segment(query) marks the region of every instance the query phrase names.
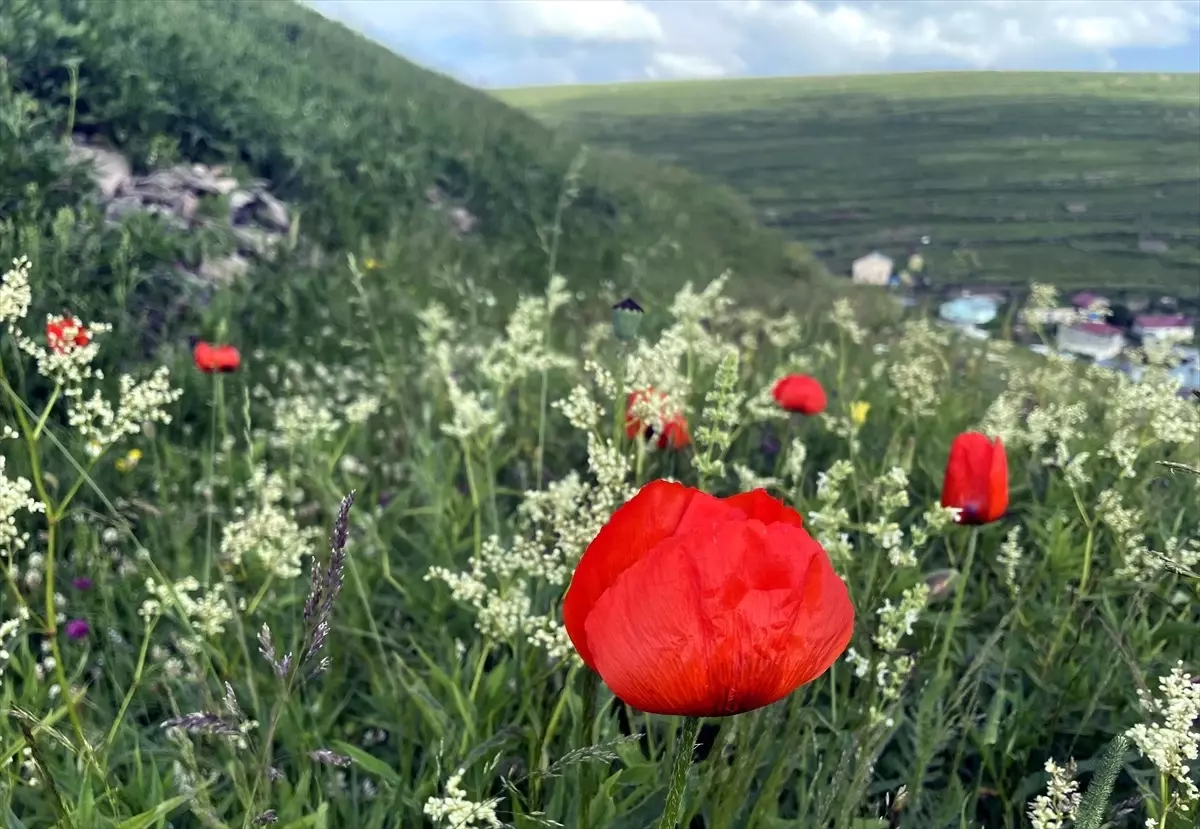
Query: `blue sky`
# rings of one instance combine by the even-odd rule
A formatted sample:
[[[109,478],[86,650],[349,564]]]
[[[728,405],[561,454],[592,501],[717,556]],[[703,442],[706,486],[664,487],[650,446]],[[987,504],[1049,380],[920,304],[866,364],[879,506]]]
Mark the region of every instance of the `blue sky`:
[[[1106,70],[1173,72],[1200,72],[1200,0],[307,0],[309,5],[415,61],[475,86],[494,88],[529,85],[765,75],[795,75],[955,69]]]

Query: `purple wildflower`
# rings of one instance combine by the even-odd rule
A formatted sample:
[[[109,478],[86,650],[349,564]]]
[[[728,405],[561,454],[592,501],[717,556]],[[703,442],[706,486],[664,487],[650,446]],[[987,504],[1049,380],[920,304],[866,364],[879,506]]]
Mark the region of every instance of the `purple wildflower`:
[[[86,638],[90,632],[90,624],[84,619],[72,619],[66,625],[66,633],[69,639],[77,640]]]
[[[93,587],[93,581],[89,578],[85,576],[73,578],[72,585],[76,590],[83,591],[90,591]]]
[[[767,431],[762,437],[760,445],[760,450],[768,460],[772,460],[779,455],[782,448],[780,441],[773,432]]]

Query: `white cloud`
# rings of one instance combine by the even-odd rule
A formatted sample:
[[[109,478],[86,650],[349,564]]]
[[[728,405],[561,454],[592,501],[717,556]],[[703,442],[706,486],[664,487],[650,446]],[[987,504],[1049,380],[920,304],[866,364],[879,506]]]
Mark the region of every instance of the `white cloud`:
[[[499,86],[574,81],[601,82],[646,78],[704,78],[734,75],[780,75],[932,69],[1060,69],[1119,68],[1191,71],[1200,69],[1200,4],[1194,0],[308,0],[313,6],[362,30],[405,55],[476,84]]]
[[[687,78],[698,79],[723,77],[731,73],[732,67],[698,55],[666,51],[654,54],[646,71],[648,77],[656,79],[672,79]]]
[[[1039,62],[1073,56],[1101,58],[1112,49],[1136,47],[1162,47],[1186,44],[1200,23],[1197,4],[1183,0],[1040,0],[906,0],[902,2],[821,3],[810,0],[782,2],[728,2],[721,7],[761,42],[781,45],[786,42],[805,52],[814,71],[882,71],[898,63],[926,60],[952,62],[966,68],[1038,67]]]
[[[585,41],[636,42],[657,42],[662,40],[664,34],[658,17],[644,5],[627,0],[510,0],[501,5],[512,24],[513,33],[522,37],[551,37]]]

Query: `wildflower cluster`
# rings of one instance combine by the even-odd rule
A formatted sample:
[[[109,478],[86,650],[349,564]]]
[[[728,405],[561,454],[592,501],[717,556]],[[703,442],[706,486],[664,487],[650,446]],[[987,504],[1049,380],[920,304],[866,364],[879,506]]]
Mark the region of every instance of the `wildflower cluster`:
[[[267,376],[272,388],[261,385],[254,387],[253,396],[269,403],[275,428],[270,437],[271,446],[283,450],[302,452],[321,448],[347,429],[365,424],[382,408],[381,392],[387,381],[380,375],[362,370],[352,365],[331,366],[290,360],[278,365],[268,365]]]
[[[466,790],[462,787],[463,769],[457,769],[444,783],[444,795],[440,797],[430,797],[423,806],[423,813],[436,823],[457,829],[498,829],[504,825],[497,816],[496,811],[499,801],[494,798],[480,802],[472,801],[468,799]]]
[[[889,354],[887,375],[901,413],[909,417],[918,418],[930,416],[939,400],[938,389],[943,388],[947,370],[944,359],[949,341],[946,333],[935,328],[928,320],[921,319],[906,324],[901,338]]]
[[[514,536],[507,544],[497,535],[484,540],[477,555],[470,557],[467,572],[455,572],[445,567],[432,567],[426,577],[447,583],[455,599],[474,609],[477,629],[488,639],[506,641],[524,637],[534,646],[545,650],[551,658],[563,659],[573,652],[560,622],[551,614],[532,605],[536,584],[564,588],[583,550],[616,509],[633,494],[627,482],[630,466],[627,458],[611,443],[592,433],[588,435],[589,469],[594,480],[588,483],[574,470],[541,490],[527,491],[518,509]]]
[[[1143,689],[1138,692],[1144,712],[1151,717],[1152,722],[1135,724],[1127,733],[1138,749],[1164,777],[1168,778],[1178,786],[1179,811],[1187,812],[1200,801],[1200,791],[1191,776],[1191,764],[1200,754],[1200,730],[1197,726],[1197,720],[1200,716],[1200,682],[1196,682],[1181,661],[1167,675],[1160,677],[1158,683],[1160,695],[1155,697]],[[1169,808],[1171,804],[1161,802],[1160,807]]]
[[[252,557],[264,572],[279,579],[291,579],[301,575],[303,558],[314,556],[321,534],[318,528],[300,526],[293,509],[286,506],[290,489],[281,474],[267,472],[266,465],[260,464],[253,469],[245,490],[254,500],[250,507],[236,506],[233,519],[224,525],[220,546],[221,555],[234,567],[241,567],[247,558]]]
[[[194,626],[199,634],[193,638],[184,638],[179,640],[180,647],[190,653],[197,653],[202,646],[204,639],[212,639],[224,633],[228,624],[234,620],[234,612],[224,595],[225,590],[217,584],[205,589],[197,578],[188,576],[169,584],[162,584],[149,577],[144,584],[148,597],[142,603],[139,613],[147,622],[164,614],[168,608],[177,608],[189,624]]]
[[[1064,829],[1076,816],[1081,800],[1078,784],[1074,779],[1076,768],[1074,761],[1069,762],[1065,768],[1058,765],[1052,758],[1047,760],[1044,767],[1049,779],[1046,793],[1038,796],[1031,804],[1028,810],[1028,815],[1034,829]]]
[[[93,365],[99,352],[98,337],[111,330],[111,326],[101,323],[84,323],[72,315],[48,316],[45,327],[45,345],[23,331],[21,324],[28,313],[31,297],[29,281],[30,261],[21,257],[0,279],[0,320],[19,349],[35,360],[38,373],[53,382],[67,402],[68,422],[85,442],[89,455],[97,458],[124,437],[136,434],[147,424],[172,422],[167,409],[182,396],[182,391],[170,387],[168,368],[159,366],[147,379],[138,380],[128,375],[119,376],[117,400],[115,405],[96,387],[88,393],[84,386],[90,381],[103,382],[104,373]]]

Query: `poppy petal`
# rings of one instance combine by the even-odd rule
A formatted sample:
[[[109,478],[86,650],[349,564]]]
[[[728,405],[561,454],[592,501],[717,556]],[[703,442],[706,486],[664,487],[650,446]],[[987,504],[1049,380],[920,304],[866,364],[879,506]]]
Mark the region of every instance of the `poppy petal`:
[[[756,489],[749,492],[741,493],[722,499],[727,504],[741,510],[747,518],[760,521],[765,524],[784,523],[799,527],[803,527],[803,519],[797,511],[771,495],[765,489]]]
[[[991,465],[989,473],[989,521],[999,520],[1006,512],[1008,505],[1008,494],[1009,484],[1007,459],[1002,440],[997,436],[992,452]]]
[[[617,510],[588,546],[577,566],[563,605],[563,620],[569,636],[585,663],[593,667],[584,624],[595,603],[626,569],[664,541],[676,535],[740,516],[738,511],[710,495],[677,483],[657,480],[648,484]]]
[[[649,713],[701,716],[733,715],[771,704],[825,672],[847,646],[853,629],[853,611],[846,588],[834,572],[824,551],[805,531],[785,524],[766,526],[757,521],[726,522],[707,533],[694,533],[667,544],[630,566],[596,603],[587,621],[588,639],[597,643],[593,656],[598,670],[613,693],[632,706]]]

